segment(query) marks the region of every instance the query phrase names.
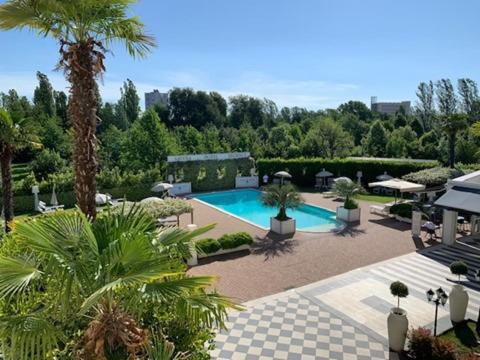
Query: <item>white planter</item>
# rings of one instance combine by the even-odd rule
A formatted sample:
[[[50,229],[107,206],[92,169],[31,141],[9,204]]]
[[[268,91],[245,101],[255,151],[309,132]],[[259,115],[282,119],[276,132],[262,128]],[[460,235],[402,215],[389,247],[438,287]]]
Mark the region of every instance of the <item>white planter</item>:
[[[400,308],[391,308],[391,310],[387,320],[388,331],[389,347],[392,351],[399,352],[404,350],[405,343],[408,329],[408,321],[406,311]]]
[[[270,220],[270,228],[272,232],[283,235],[295,233],[296,229],[296,223],[295,219],[289,219],[284,221],[280,221],[275,218],[276,217],[271,217]]]
[[[467,308],[469,299],[469,295],[462,285],[458,284],[452,285],[452,289],[449,295],[450,318],[453,323],[457,323],[462,322],[465,318]]]
[[[352,209],[346,209],[342,206],[336,208],[336,218],[343,221],[348,222],[360,222],[361,210],[360,208]]]

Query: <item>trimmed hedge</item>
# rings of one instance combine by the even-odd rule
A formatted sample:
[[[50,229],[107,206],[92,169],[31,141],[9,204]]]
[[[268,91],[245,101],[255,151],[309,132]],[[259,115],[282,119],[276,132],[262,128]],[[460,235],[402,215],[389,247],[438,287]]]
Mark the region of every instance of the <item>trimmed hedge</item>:
[[[240,233],[226,234],[222,236],[217,240],[210,238],[199,240],[195,243],[197,250],[201,253],[210,254],[222,249],[225,250],[229,249],[233,249],[242,245],[248,244],[249,245],[253,243],[253,239],[251,235],[245,232],[238,232]]]
[[[412,216],[413,207],[411,203],[400,203],[402,204],[397,204],[393,205],[390,209],[390,214],[397,215],[404,218],[409,218],[409,220]]]
[[[287,159],[278,159],[261,159],[257,161],[257,166],[260,178],[267,174],[271,179],[274,173],[284,170],[288,171],[292,176],[292,182],[299,186],[312,187],[315,185],[315,175],[324,168],[333,173],[335,177],[345,176],[355,180],[357,171],[362,171],[362,183],[365,184],[375,181],[377,176],[385,172],[394,177],[400,178],[405,175],[414,172],[429,168],[437,167],[439,162],[433,161],[422,161],[365,159],[357,159],[349,158],[332,160],[320,158],[307,158]]]

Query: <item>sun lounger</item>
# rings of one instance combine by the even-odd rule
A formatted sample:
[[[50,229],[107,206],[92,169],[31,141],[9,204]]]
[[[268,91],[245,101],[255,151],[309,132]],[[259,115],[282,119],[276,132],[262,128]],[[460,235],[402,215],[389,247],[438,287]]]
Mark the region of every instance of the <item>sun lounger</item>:
[[[46,205],[46,203],[42,201],[39,201],[39,202],[37,210],[42,213],[49,213],[54,211],[61,210],[64,208],[64,205],[54,205],[50,206]]]
[[[390,207],[389,206],[381,205],[370,205],[369,209],[371,214],[375,214],[383,216],[390,216],[390,212],[389,211]]]
[[[177,216],[168,216],[170,217],[157,219],[158,224],[161,226],[173,226],[177,225]]]

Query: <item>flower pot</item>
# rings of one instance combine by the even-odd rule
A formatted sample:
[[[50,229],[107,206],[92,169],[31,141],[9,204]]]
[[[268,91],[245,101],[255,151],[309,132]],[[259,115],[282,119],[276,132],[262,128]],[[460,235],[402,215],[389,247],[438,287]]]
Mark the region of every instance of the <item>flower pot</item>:
[[[406,311],[403,309],[395,307],[391,309],[390,313],[387,320],[388,331],[389,347],[392,351],[399,352],[403,351],[405,344],[408,328],[408,321]]]
[[[452,285],[452,289],[449,295],[449,299],[450,317],[452,323],[457,323],[462,322],[465,318],[467,308],[469,299],[469,295],[462,285],[458,284]]]
[[[352,209],[346,209],[342,206],[338,207],[337,206],[336,217],[338,219],[347,222],[360,222],[361,210],[360,208]]]
[[[290,219],[282,221],[279,220],[274,217],[270,217],[270,228],[272,232],[283,235],[295,233],[296,229],[296,223],[295,219]]]

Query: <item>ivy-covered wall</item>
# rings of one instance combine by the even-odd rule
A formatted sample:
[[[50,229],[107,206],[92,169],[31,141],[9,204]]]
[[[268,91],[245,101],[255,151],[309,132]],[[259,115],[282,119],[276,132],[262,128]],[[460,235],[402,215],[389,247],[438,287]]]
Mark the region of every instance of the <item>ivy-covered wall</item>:
[[[251,168],[255,167],[252,158],[245,158],[243,159],[215,160],[189,161],[185,162],[176,162],[168,164],[168,173],[174,176],[174,182],[191,182],[193,192],[204,191],[230,189],[235,187],[235,176],[249,176]]]

